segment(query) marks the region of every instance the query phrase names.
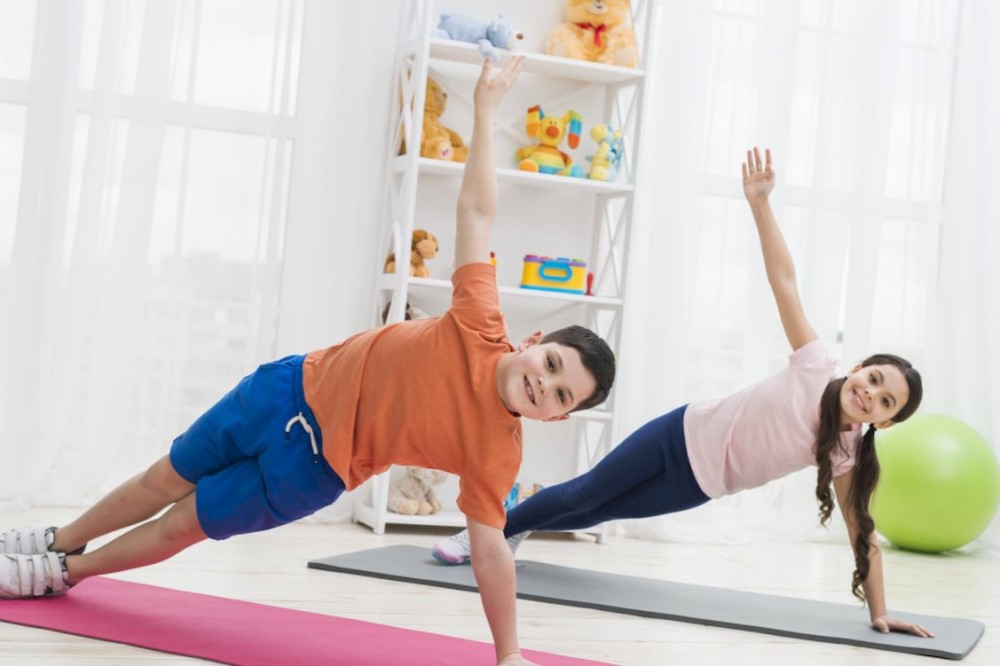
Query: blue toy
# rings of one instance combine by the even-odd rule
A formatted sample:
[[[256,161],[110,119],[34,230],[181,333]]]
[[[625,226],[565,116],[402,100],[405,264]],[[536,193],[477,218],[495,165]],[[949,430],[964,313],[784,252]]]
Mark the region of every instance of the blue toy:
[[[446,13],[441,13],[438,26],[432,33],[432,37],[449,39],[477,44],[484,58],[489,58],[496,62],[500,59],[496,48],[511,49],[512,40],[523,40],[523,33],[515,32],[509,20],[501,14],[489,24],[465,15]]]
[[[591,131],[591,137],[598,142],[598,148],[595,155],[586,157],[591,163],[589,178],[602,181],[614,181],[620,171],[624,149],[623,130],[602,124],[593,127]]]

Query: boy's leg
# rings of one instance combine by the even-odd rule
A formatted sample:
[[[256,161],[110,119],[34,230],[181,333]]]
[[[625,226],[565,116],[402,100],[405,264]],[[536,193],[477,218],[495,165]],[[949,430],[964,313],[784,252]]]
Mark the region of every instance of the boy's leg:
[[[71,553],[96,538],[149,519],[171,504],[191,495],[196,486],[178,475],[166,456],[151,465],[148,469],[123,483],[70,523],[57,529],[51,551]]]
[[[149,565],[165,560],[190,546],[207,538],[198,521],[195,505],[195,493],[191,492],[178,501],[163,515],[151,521],[145,522],[90,553],[66,556],[67,581],[71,586],[91,576],[116,572]]]

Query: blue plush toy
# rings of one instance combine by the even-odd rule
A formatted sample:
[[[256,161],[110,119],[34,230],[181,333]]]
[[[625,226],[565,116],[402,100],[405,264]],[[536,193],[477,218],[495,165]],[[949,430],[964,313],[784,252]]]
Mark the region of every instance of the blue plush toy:
[[[591,162],[591,167],[589,175],[590,179],[605,181],[612,181],[616,179],[620,171],[624,148],[623,131],[609,125],[600,124],[593,127],[591,131],[591,136],[598,144],[597,152],[593,155],[585,158]]]
[[[515,32],[509,20],[502,15],[488,24],[477,19],[463,15],[442,12],[438,26],[432,33],[432,37],[449,39],[477,44],[483,57],[498,61],[500,56],[496,48],[511,49],[513,40],[523,40],[523,33]]]

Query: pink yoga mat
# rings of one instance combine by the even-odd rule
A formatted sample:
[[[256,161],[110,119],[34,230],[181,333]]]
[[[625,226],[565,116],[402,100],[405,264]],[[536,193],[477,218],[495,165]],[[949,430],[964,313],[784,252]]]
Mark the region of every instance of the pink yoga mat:
[[[496,663],[491,644],[349,619],[98,577],[87,581],[61,597],[21,600],[0,600],[0,620],[229,664],[261,666],[322,664],[326,666],[401,665],[465,666]],[[604,663],[526,650],[525,657],[545,666],[584,666]]]

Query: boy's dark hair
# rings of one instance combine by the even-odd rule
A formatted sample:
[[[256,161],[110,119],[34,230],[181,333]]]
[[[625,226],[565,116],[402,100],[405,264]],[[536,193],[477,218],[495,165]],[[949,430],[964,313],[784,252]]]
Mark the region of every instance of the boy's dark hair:
[[[552,332],[544,336],[540,343],[556,343],[573,348],[580,354],[583,365],[595,379],[596,385],[594,392],[585,400],[581,401],[572,411],[579,411],[599,405],[607,399],[615,379],[616,367],[614,353],[606,342],[594,332],[582,326],[572,325]]]
[[[880,468],[875,449],[875,427],[871,424],[862,437],[856,452],[855,471],[847,502],[855,511],[858,525],[854,548],[856,566],[852,581],[852,594],[863,602],[867,602],[862,588],[870,570],[870,539],[875,527],[868,507],[879,478]],[[830,520],[833,507],[833,496],[830,488],[833,478],[831,455],[835,448],[840,448],[841,414],[839,395],[846,378],[842,377],[829,382],[821,399],[820,410],[820,425],[816,446],[816,457],[818,469],[816,496],[819,501],[821,525]],[[899,369],[908,384],[909,398],[892,419],[893,423],[905,421],[916,411],[922,401],[922,378],[909,361],[898,356],[882,353],[868,357],[861,364],[862,368],[874,365],[892,365]]]

